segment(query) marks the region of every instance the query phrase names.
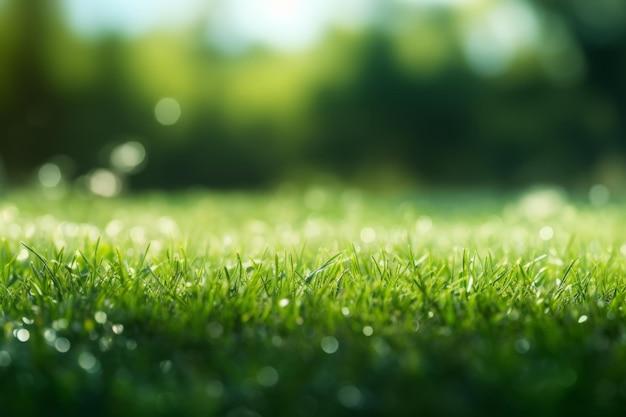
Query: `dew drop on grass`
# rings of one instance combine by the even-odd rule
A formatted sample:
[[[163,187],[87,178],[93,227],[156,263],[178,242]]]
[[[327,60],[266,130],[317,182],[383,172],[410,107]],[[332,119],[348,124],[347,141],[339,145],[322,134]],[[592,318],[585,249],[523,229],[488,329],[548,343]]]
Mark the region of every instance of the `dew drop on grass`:
[[[282,308],[286,307],[290,302],[291,301],[287,298],[284,298],[279,301],[279,306]]]
[[[369,337],[370,336],[373,334],[373,328],[370,326],[364,326],[362,330],[362,331],[364,335]]]
[[[112,331],[117,335],[123,334],[124,328],[123,324],[118,324],[120,323],[112,325]]]
[[[586,315],[581,315],[578,320],[579,325],[580,324],[586,322],[588,320],[588,316]]]
[[[328,354],[333,354],[337,351],[339,347],[339,343],[337,339],[331,336],[325,336],[321,341],[321,347],[324,352]]]
[[[359,389],[352,385],[347,385],[342,387],[338,390],[337,397],[340,403],[345,407],[350,408],[354,408],[358,407],[361,402],[362,397],[361,393]]]
[[[266,387],[271,387],[277,384],[279,379],[279,375],[276,369],[270,366],[265,366],[258,371],[257,376],[257,381],[261,386]]]
[[[351,313],[350,314],[350,309],[347,307],[342,307],[341,310],[342,314],[346,317],[349,317]]]

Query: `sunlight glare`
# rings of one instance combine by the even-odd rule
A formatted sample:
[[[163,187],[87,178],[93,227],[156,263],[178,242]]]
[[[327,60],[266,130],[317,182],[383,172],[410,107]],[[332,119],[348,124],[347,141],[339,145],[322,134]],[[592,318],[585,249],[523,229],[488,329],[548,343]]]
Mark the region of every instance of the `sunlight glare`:
[[[70,27],[82,36],[93,37],[113,31],[132,37],[142,35],[156,28],[177,29],[194,23],[201,16],[200,11],[206,6],[202,0],[135,0],[131,1],[119,0],[63,0],[62,5],[65,17]]]
[[[493,77],[501,75],[508,69],[519,52],[534,45],[540,37],[540,26],[535,10],[525,2],[518,0],[508,0],[495,4],[471,23],[464,41],[464,52],[468,65],[477,75],[485,77]]]
[[[238,53],[247,50],[250,46],[259,45],[285,52],[294,52],[309,48],[318,42],[324,33],[328,22],[330,2],[318,0],[269,0],[265,1],[251,0],[228,0],[220,3],[213,16],[213,20],[209,27],[209,37],[223,52]]]
[[[397,2],[409,5],[424,6],[429,6],[456,7],[460,7],[469,5],[480,2],[482,0],[396,0]]]

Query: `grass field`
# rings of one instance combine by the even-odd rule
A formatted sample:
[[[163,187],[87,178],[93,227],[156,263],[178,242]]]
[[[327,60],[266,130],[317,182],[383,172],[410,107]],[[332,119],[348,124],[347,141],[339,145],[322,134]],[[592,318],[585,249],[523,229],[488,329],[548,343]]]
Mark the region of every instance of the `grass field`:
[[[0,199],[0,416],[57,415],[210,416],[451,415],[626,415],[626,315],[623,309],[626,292],[626,204],[612,203],[598,208],[569,199],[552,189],[499,198],[491,195],[414,193],[379,196],[352,190],[312,188],[306,191],[288,190],[266,194],[232,193],[153,194],[109,200],[72,196],[50,201],[37,192],[13,193]]]

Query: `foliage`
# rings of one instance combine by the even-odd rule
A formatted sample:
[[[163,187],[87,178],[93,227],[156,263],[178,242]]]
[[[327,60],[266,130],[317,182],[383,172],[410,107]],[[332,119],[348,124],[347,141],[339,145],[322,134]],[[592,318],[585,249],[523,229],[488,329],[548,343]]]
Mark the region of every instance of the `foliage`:
[[[213,14],[220,6],[196,13],[196,20],[175,30],[158,28],[131,36],[113,28],[89,36],[73,27],[65,2],[31,1],[0,1],[0,158],[11,184],[28,182],[36,169],[65,155],[74,161],[64,174],[73,181],[97,168],[110,168],[108,149],[130,140],[142,142],[148,153],[148,162],[129,179],[131,189],[179,188],[197,185],[226,188],[272,185],[288,177],[309,175],[323,169],[341,177],[364,182],[372,178],[405,177],[429,184],[520,185],[549,181],[575,187],[615,181],[612,192],[624,186],[624,160],[625,87],[623,81],[626,32],[622,23],[626,8],[617,0],[586,2],[495,1],[485,0],[455,7],[417,2],[379,0],[363,3],[380,7],[379,19],[351,30],[331,25],[314,46],[288,54],[257,45],[239,53],[222,51],[208,34],[220,30]],[[162,98],[175,99],[182,111],[172,124],[162,125],[155,116],[156,106]],[[104,8],[113,17],[124,2]],[[500,72],[483,72],[494,64]]]

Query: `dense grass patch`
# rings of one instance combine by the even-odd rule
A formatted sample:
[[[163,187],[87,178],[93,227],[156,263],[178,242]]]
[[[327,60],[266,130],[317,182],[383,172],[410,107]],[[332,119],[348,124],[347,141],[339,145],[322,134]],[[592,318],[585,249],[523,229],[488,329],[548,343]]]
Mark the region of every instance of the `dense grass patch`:
[[[312,189],[304,193],[287,191],[271,194],[156,194],[116,200],[95,200],[74,196],[52,201],[31,193],[9,195],[0,202],[0,415],[197,415],[254,416],[372,415],[587,415],[617,415],[626,412],[626,323],[624,319],[626,238],[624,206],[617,204],[594,208],[572,202],[552,190],[499,199],[474,195],[451,196],[412,194],[378,197],[351,190]]]

